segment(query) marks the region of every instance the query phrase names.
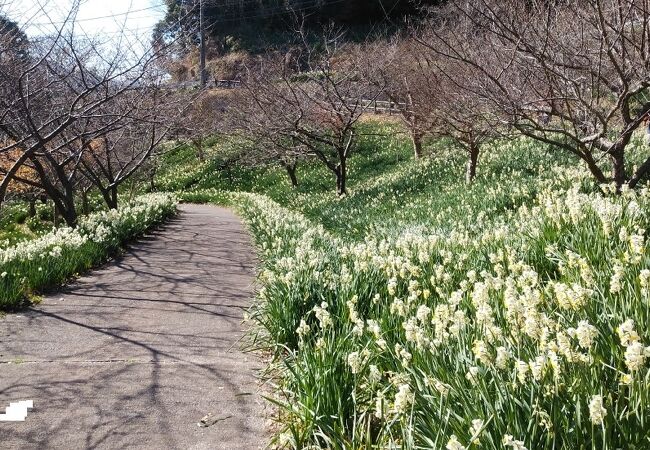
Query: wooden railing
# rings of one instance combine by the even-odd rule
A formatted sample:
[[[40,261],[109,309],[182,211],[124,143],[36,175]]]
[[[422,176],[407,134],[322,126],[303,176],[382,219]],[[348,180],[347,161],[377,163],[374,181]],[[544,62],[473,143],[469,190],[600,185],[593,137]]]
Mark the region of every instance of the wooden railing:
[[[215,84],[215,87],[222,88],[231,89],[240,88],[241,86],[241,81],[239,80],[214,80]]]

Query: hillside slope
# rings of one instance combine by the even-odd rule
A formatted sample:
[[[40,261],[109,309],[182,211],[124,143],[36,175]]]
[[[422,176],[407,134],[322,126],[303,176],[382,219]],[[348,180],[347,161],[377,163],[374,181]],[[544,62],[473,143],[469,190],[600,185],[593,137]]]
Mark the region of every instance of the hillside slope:
[[[650,192],[646,188],[617,195],[593,185],[580,166],[531,141],[496,142],[484,148],[479,176],[472,186],[463,184],[463,156],[443,142],[429,146],[434,156],[423,162],[412,161],[404,139],[384,137],[380,125],[368,126],[350,172],[350,196],[340,199],[333,194],[333,182],[317,164],[304,164],[299,173],[302,187],[292,191],[280,170],[231,169],[228,174],[214,171],[215,162],[197,165],[177,152],[175,164],[159,182],[166,187],[185,188],[184,199],[229,204],[237,209],[255,237],[263,264],[259,276],[262,287],[251,317],[255,325],[255,343],[276,355],[270,372],[279,383],[277,401],[281,408],[277,443],[293,448],[451,448],[514,449],[647,448],[650,434],[650,268],[645,235],[650,224]]]

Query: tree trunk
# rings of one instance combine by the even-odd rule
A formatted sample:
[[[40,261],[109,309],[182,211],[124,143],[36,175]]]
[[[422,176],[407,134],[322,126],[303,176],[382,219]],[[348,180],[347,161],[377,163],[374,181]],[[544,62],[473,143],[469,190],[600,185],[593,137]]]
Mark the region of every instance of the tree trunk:
[[[480,148],[478,144],[474,143],[471,143],[469,149],[469,157],[467,162],[466,171],[466,183],[469,184],[473,181],[476,175],[476,171],[478,162]]]
[[[64,193],[60,196],[59,201],[57,205],[60,213],[63,218],[68,226],[72,228],[75,228],[77,224],[78,215],[75,204],[75,199],[73,186],[70,184],[65,187]]]
[[[66,223],[66,224],[72,228],[76,227],[77,223],[77,219],[78,219],[76,211],[74,208],[67,207],[64,211],[61,211],[61,215],[62,215]]]
[[[136,195],[136,191],[138,186],[138,182],[135,178],[131,178],[130,180],[130,184],[128,202],[130,204],[132,203],[134,198]],[[117,190],[116,193],[116,203],[120,203],[117,200]]]
[[[292,187],[294,188],[298,187],[298,180],[296,174],[296,164],[290,165],[292,164],[285,164],[285,168],[290,179]]]
[[[36,197],[31,197],[29,200],[29,204],[28,213],[29,217],[35,217],[36,215],[36,201],[37,201]]]
[[[623,185],[626,182],[627,178],[625,167],[625,163],[624,148],[614,147],[610,155],[612,162],[612,178],[616,185],[617,192],[621,192],[620,191]]]
[[[650,170],[650,158],[647,158],[641,166],[640,165],[630,179],[628,184],[630,188],[635,188],[640,181]]]
[[[411,132],[411,138],[414,150],[414,154],[416,160],[417,159],[421,158],[423,151],[422,134],[415,130]]]
[[[117,209],[118,204],[117,195],[117,187],[108,187],[110,188],[100,190],[104,200],[109,209]]]
[[[117,209],[118,205],[118,193],[117,186],[115,186],[110,189],[111,204],[110,202],[109,207],[111,209]]]
[[[201,141],[195,141],[195,146],[197,150],[197,156],[200,162],[204,162],[205,158],[203,146]]]
[[[598,165],[589,151],[583,151],[579,153],[581,158],[586,163],[588,168],[596,180],[600,183],[606,183],[608,180]]]
[[[76,228],[78,216],[76,209],[73,196],[68,192],[63,195],[53,198],[54,204],[54,222],[57,226],[59,216],[63,218],[67,225],[72,228]]]
[[[150,173],[149,180],[150,188],[150,192],[155,192],[156,189],[155,184],[155,172],[153,169]]]
[[[84,215],[88,215],[90,211],[88,198],[88,194],[86,190],[82,189],[81,193],[82,207],[82,211]]]
[[[346,185],[346,166],[345,159],[342,159],[337,167],[335,172],[336,176],[336,180],[337,194],[338,196],[342,196],[347,194]]]

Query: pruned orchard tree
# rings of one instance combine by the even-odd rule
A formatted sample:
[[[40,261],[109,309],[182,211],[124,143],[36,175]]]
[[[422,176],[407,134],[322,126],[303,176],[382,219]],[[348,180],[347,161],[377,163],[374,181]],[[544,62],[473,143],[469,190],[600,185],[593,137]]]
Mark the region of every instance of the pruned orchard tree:
[[[598,182],[615,182],[618,189],[627,182],[632,188],[650,171],[650,157],[634,171],[626,161],[626,149],[650,108],[650,5],[647,0],[572,0],[560,2],[531,2],[484,0],[473,2],[452,0],[444,7],[436,11],[428,34],[418,38],[419,43],[437,55],[441,70],[445,70],[445,61],[455,62],[450,67],[465,66],[477,76],[462,79],[464,92],[483,100],[497,111],[504,124],[512,126],[523,134],[573,154],[582,159]],[[608,160],[611,167],[611,176],[606,174]],[[455,78],[452,70],[447,76]]]
[[[360,77],[354,59],[336,58],[341,55],[340,43],[342,35],[329,32],[320,41],[321,53],[310,58],[310,71],[295,75],[287,73],[281,63],[270,61],[263,70],[249,75],[244,85],[249,101],[257,110],[256,119],[259,131],[264,133],[276,143],[284,138],[289,152],[317,158],[331,171],[336,180],[336,193],[344,196],[347,192],[347,162],[352,153],[357,135],[357,126],[361,115],[365,112],[368,99],[372,100],[376,95],[376,91]],[[279,145],[274,151],[283,149]]]
[[[78,215],[75,204],[76,187],[79,179],[79,169],[86,153],[105,135],[133,123],[134,113],[143,103],[138,103],[135,109],[122,100],[136,92],[142,92],[151,75],[159,52],[147,51],[140,55],[134,55],[126,46],[110,49],[98,42],[76,34],[73,24],[75,7],[69,16],[51,36],[46,36],[30,43],[27,51],[3,53],[0,63],[0,132],[2,136],[0,154],[13,154],[12,164],[1,168],[0,201],[4,199],[9,185],[16,181],[41,189],[46,193],[68,225],[75,226]],[[21,177],[21,171],[25,166],[38,175],[37,180]]]
[[[436,80],[435,84],[431,86],[431,103],[429,107],[432,126],[430,133],[436,137],[447,137],[467,154],[467,160],[465,178],[467,184],[471,183],[476,176],[481,148],[484,143],[498,134],[504,134],[508,130],[503,128],[497,133],[500,127],[499,118],[493,109],[491,104],[483,98],[467,91],[463,86],[472,82],[479,74],[472,68],[454,61],[436,61],[436,54],[427,54],[424,59],[431,58],[428,66],[431,74],[431,78]],[[453,73],[453,77],[446,75]]]
[[[122,116],[118,126],[105,132],[99,137],[88,142],[86,148],[82,149],[79,170],[101,194],[107,206],[111,209],[117,208],[119,188],[139,170],[147,159],[157,152],[170,131],[181,119],[188,104],[187,99],[169,90],[161,89],[155,80],[149,80],[145,85],[122,95],[116,106],[120,112],[129,112]]]
[[[205,152],[206,142],[209,138],[214,136],[224,131],[225,125],[226,110],[231,102],[231,97],[236,97],[232,91],[223,91],[219,90],[213,91],[205,90],[194,94],[190,91],[186,95],[188,98],[188,104],[183,119],[176,121],[177,125],[175,129],[175,134],[178,139],[187,141],[193,145],[196,150],[199,161],[203,162],[206,158]]]
[[[414,40],[400,36],[389,41],[382,41],[360,48],[357,55],[360,61],[359,65],[363,75],[378,91],[379,96],[388,98],[393,108],[396,109],[403,124],[409,133],[413,147],[415,159],[423,157],[423,139],[434,129],[438,115],[434,114],[434,109],[439,102],[436,97],[439,91],[438,80],[438,75],[422,52],[422,48]]]
[[[385,96],[391,100],[392,107],[396,109],[402,122],[409,134],[413,145],[415,159],[420,158],[423,153],[423,138],[428,135],[439,138],[447,137],[467,154],[466,180],[469,184],[475,178],[481,145],[494,134],[493,130],[498,124],[489,104],[485,100],[466,91],[462,85],[477,75],[471,68],[448,59],[442,61],[436,53],[424,48],[412,36],[406,37],[400,36],[388,42],[379,42],[361,50],[358,55],[363,72],[363,76]],[[414,29],[413,34],[421,38],[422,31]]]
[[[271,133],[269,128],[264,128],[265,120],[257,121],[255,116],[250,115],[247,121],[242,121],[239,125],[246,125],[240,128],[240,139],[244,140],[241,146],[244,154],[240,161],[245,165],[251,167],[258,167],[279,166],[284,169],[292,188],[297,188],[299,184],[297,172],[299,162],[305,158],[308,152],[304,145],[297,140],[282,133]]]
[[[281,166],[286,172],[290,183],[293,188],[298,186],[297,168],[299,160],[305,158],[309,153],[308,149],[292,135],[293,125],[286,117],[287,111],[283,110],[288,104],[283,101],[273,101],[273,97],[269,96],[272,89],[278,89],[285,91],[284,86],[273,83],[274,77],[266,72],[249,76],[244,84],[244,95],[239,96],[231,106],[228,116],[229,128],[234,131],[242,142],[241,147],[244,154],[241,160],[247,166],[254,167]]]

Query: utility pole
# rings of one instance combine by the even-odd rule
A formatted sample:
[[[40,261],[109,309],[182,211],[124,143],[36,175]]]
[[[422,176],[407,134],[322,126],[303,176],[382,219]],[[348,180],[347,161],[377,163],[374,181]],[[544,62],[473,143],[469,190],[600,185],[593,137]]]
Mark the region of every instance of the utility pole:
[[[205,32],[204,9],[204,0],[199,0],[199,12],[200,42],[200,83],[201,87],[205,87],[207,83],[206,58],[206,37]]]

